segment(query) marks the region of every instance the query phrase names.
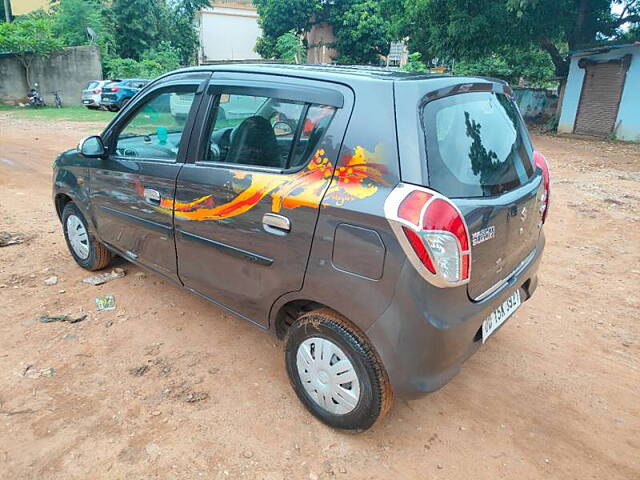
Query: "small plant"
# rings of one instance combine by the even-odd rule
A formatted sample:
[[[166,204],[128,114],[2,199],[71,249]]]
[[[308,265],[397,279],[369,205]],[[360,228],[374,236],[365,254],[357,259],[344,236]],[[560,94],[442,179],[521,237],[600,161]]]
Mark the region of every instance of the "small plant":
[[[422,60],[422,54],[418,52],[415,52],[408,55],[408,63],[401,67],[401,70],[409,72],[418,72],[416,73],[426,72],[427,68],[425,63]]]
[[[544,124],[543,131],[545,132],[549,132],[553,133],[557,132],[559,121],[558,117],[556,115],[552,115],[552,116],[548,118],[546,122]]]
[[[306,50],[299,36],[292,30],[286,33],[285,33],[277,38],[275,48],[278,58],[287,63],[291,63],[300,64],[306,62]]]

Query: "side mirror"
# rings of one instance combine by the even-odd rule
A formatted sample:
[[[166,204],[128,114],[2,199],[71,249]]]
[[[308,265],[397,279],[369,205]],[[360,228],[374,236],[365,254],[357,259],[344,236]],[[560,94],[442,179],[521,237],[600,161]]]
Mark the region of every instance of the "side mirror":
[[[100,136],[94,135],[96,136],[90,136],[83,139],[79,142],[77,149],[82,155],[88,158],[99,158],[104,156],[106,152],[104,145]]]

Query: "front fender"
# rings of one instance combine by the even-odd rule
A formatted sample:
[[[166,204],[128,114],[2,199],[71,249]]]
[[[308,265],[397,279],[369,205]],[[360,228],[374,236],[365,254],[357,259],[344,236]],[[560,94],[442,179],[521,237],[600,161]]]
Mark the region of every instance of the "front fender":
[[[53,200],[59,220],[61,219],[64,206],[69,201],[73,201],[83,214],[89,225],[96,232],[92,222],[89,193],[89,169],[86,158],[82,157],[74,148],[61,154],[55,159],[53,170]]]

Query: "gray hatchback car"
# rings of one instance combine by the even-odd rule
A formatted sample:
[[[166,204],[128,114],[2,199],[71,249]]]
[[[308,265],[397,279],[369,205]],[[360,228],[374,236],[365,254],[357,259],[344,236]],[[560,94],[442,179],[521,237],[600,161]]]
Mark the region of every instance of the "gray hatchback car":
[[[401,73],[372,68],[259,65],[226,65],[179,70],[152,81],[99,135],[84,139],[77,148],[63,153],[55,160],[53,197],[71,255],[80,266],[91,271],[107,267],[113,253],[152,271],[284,339],[285,367],[296,394],[311,413],[333,427],[364,431],[389,410],[394,396],[410,398],[439,389],[458,373],[462,365],[537,289],[537,271],[544,245],[543,227],[549,203],[549,172],[544,156],[535,152],[509,86],[500,80]],[[186,115],[171,115],[176,99],[189,105]]]

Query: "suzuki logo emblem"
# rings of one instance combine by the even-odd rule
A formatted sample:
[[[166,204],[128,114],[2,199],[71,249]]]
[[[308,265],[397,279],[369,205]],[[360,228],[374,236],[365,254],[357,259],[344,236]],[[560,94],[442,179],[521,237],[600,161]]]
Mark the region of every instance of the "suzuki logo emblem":
[[[520,217],[523,223],[526,219],[527,217],[527,208],[525,207],[524,206],[521,212]]]

